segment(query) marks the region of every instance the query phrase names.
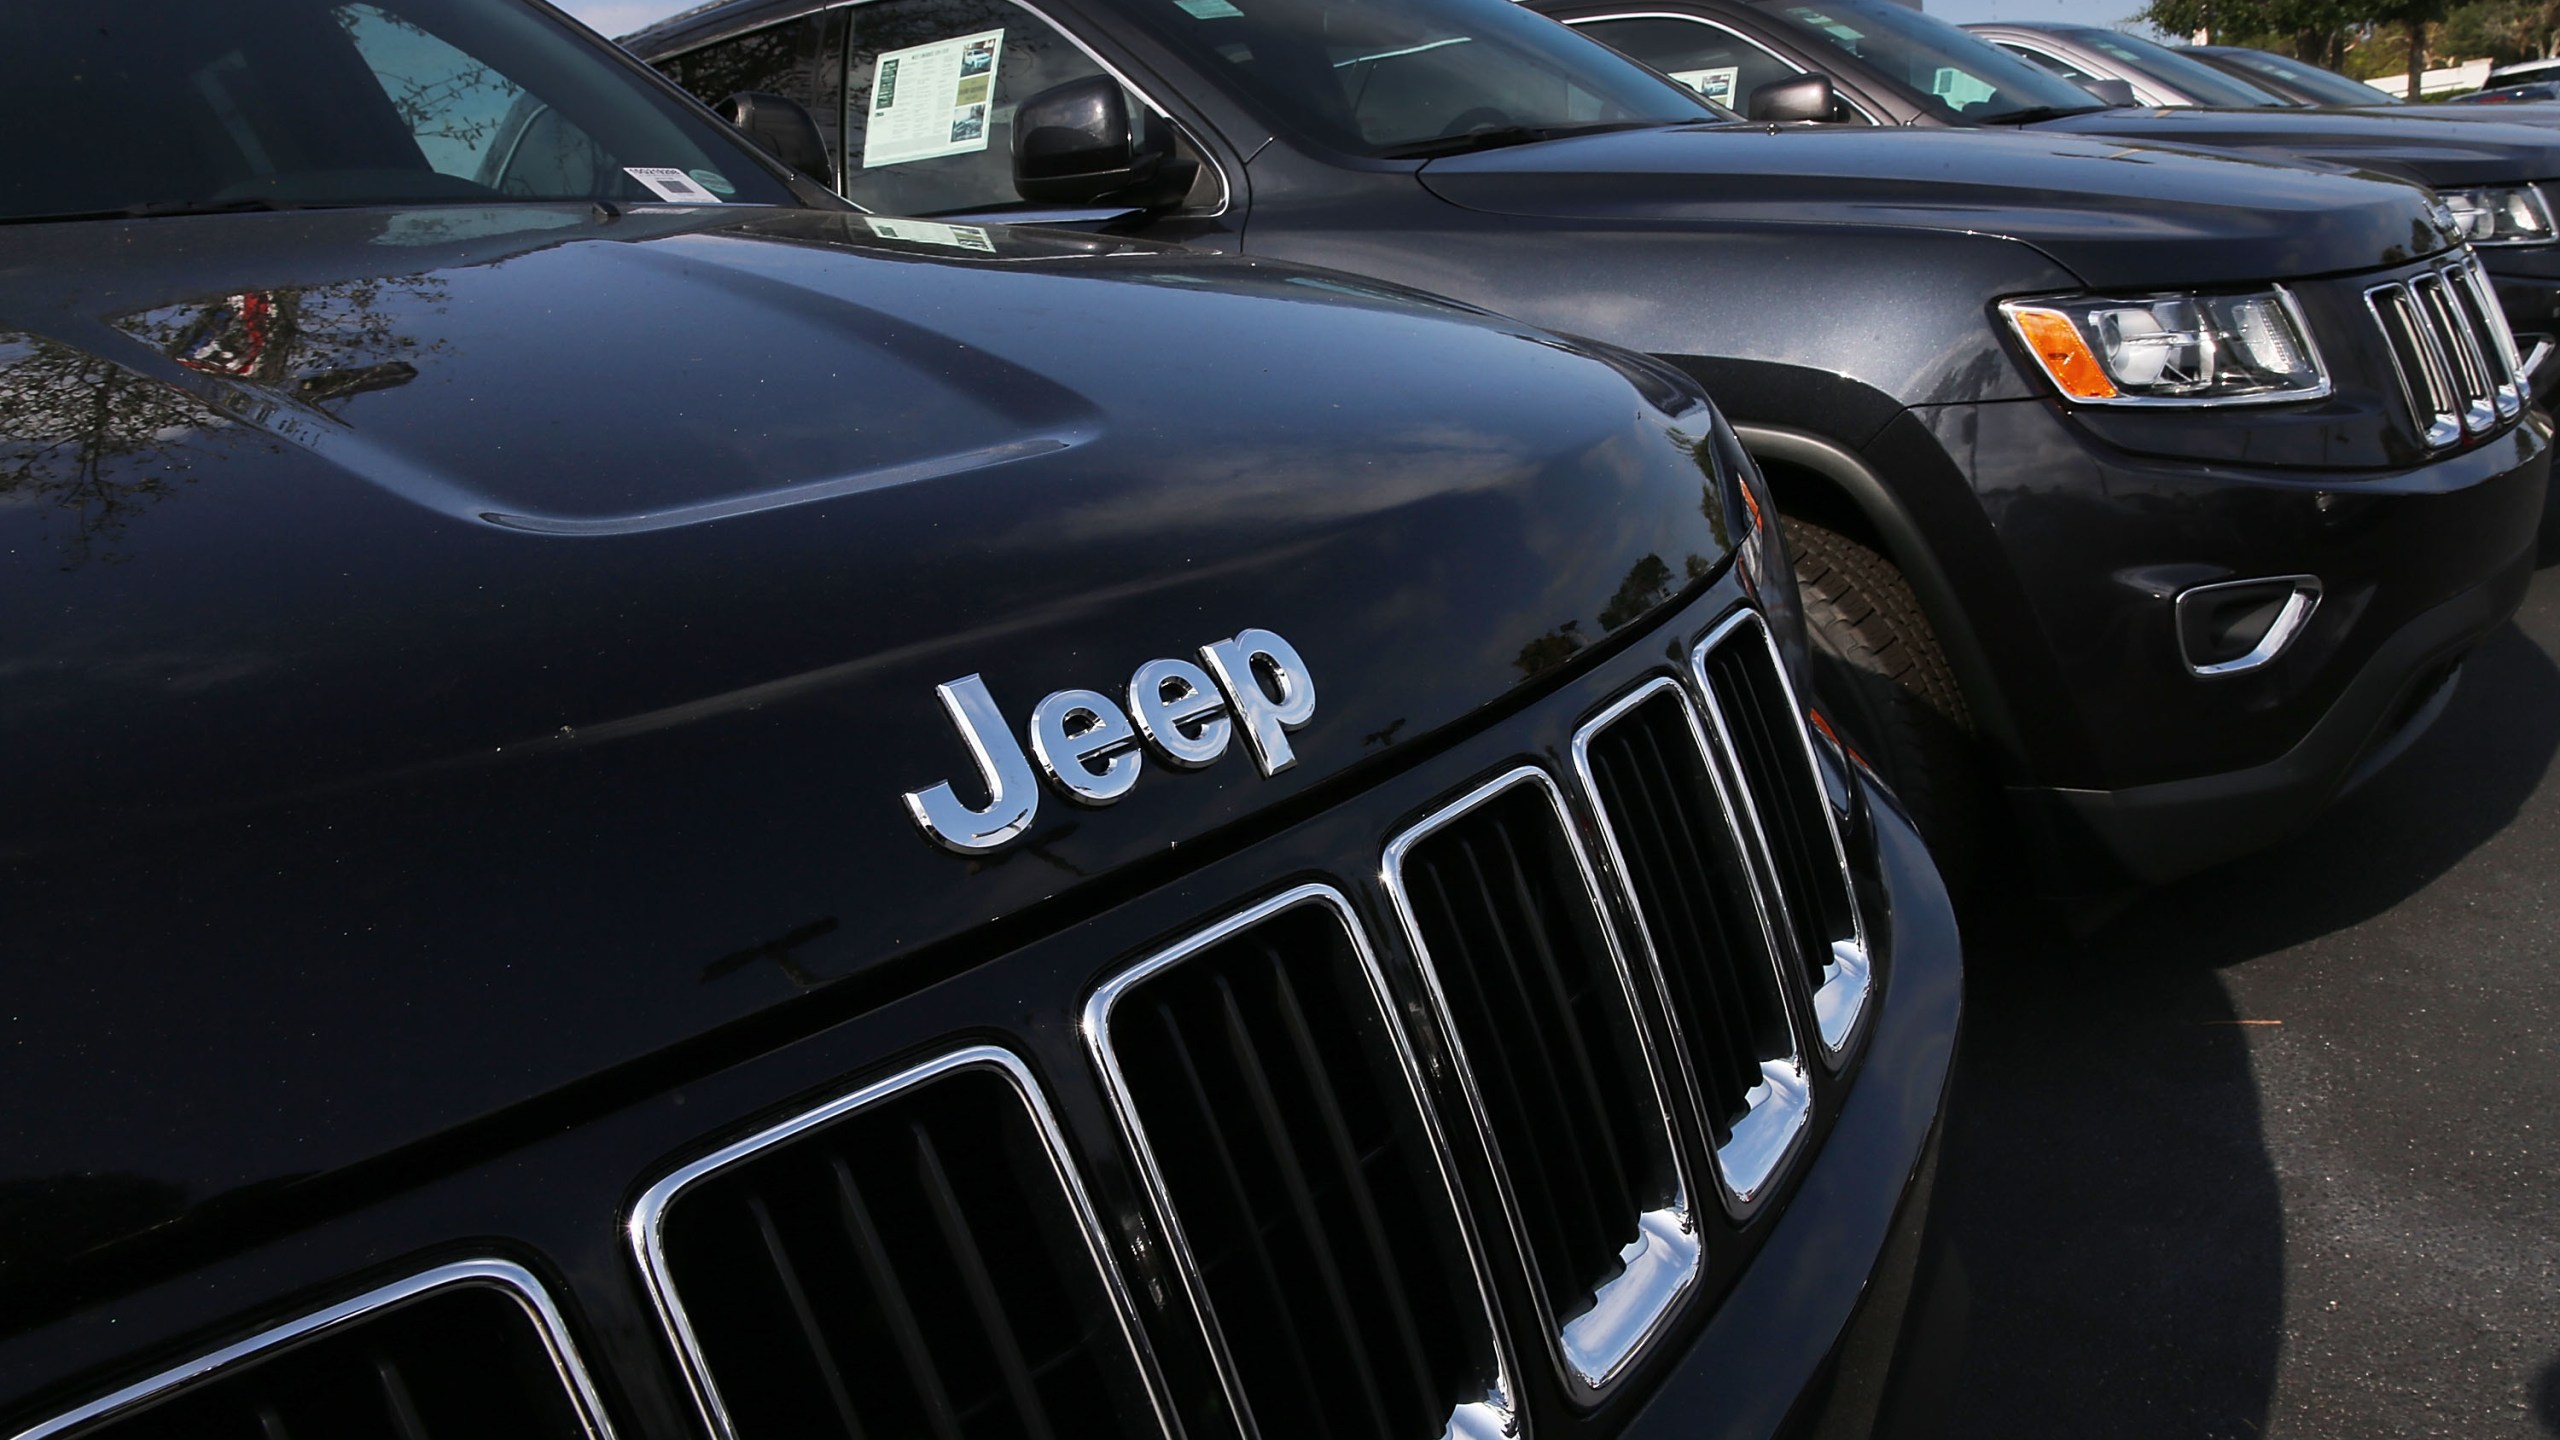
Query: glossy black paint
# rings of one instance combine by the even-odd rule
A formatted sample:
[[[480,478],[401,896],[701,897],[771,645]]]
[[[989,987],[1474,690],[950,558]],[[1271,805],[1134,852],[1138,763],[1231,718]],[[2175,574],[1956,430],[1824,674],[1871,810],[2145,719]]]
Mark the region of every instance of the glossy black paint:
[[[0,1202],[0,1434],[283,1319],[443,1260],[492,1254],[530,1266],[553,1291],[624,1435],[690,1434],[697,1424],[618,1229],[636,1190],[672,1165],[824,1096],[963,1043],[1006,1044],[1037,1071],[1129,1264],[1172,1397],[1200,1434],[1227,1423],[1074,1025],[1096,978],[1289,882],[1339,884],[1410,988],[1374,869],[1385,836],[1499,766],[1563,761],[1575,725],[1655,675],[1752,591],[1769,542],[1746,536],[1731,434],[1685,380],[1649,362],[1371,282],[1064,231],[878,226],[846,213],[512,206],[32,226],[0,233],[1,594],[28,623],[0,644],[13,801],[0,833],[9,1109]],[[1877,1021],[1848,1070],[1818,1076],[1815,1150],[1754,1224],[1716,1230],[1708,1282],[1631,1395],[1704,1364],[1711,1302],[1765,1259],[1795,1308],[1755,1334],[1774,1362],[1737,1420],[1813,1395],[1886,1240],[1926,1214],[1922,1163],[1952,1053],[1958,950],[1946,901],[1908,823],[1847,771],[1835,774],[1878,957]],[[1153,767],[1118,806],[1086,811],[1049,793],[1028,836],[975,861],[931,849],[897,797],[942,777],[977,788],[932,686],[982,672],[1013,723],[1048,689],[1124,685],[1130,669],[1260,624],[1304,653],[1322,697],[1289,771],[1262,779],[1240,748],[1197,773]],[[1477,1214],[1497,1214],[1480,1155],[1467,1173]],[[1757,587],[1796,649],[1783,582]],[[1552,1376],[1530,1373],[1530,1403],[1560,1409]]]
[[[1534,677],[1521,656],[1559,633],[1592,644],[1728,553],[1724,498],[1690,453],[1710,413],[1656,378],[1653,409],[1616,369],[1534,334],[1380,289],[1117,242],[995,231],[988,255],[884,243],[851,216],[779,213],[629,216],[520,211],[328,215],[12,231],[8,369],[25,500],[5,513],[9,607],[47,622],[13,631],[8,736],[13,1093],[89,1093],[131,1122],[20,1106],[6,1147],[19,1176],[132,1173],[169,1187],[180,1211],[231,1190],[338,1168],[712,1030],[797,993],[1028,913],[1084,876],[1117,876],[1432,735]],[[981,671],[1015,723],[1049,689],[1124,685],[1133,667],[1261,624],[1283,630],[1318,672],[1324,701],[1292,772],[1263,781],[1240,752],[1198,774],[1156,770],[1108,813],[1049,800],[1024,842],[972,865],[932,851],[898,804],[899,791],[975,776],[932,696],[937,682]],[[190,371],[168,355],[223,295],[262,290],[299,316],[246,377]],[[1094,365],[1089,315],[1108,312],[1119,352],[1176,354],[1199,334],[1250,326],[1254,367]],[[329,404],[313,388],[379,363],[407,366],[397,383]],[[32,455],[49,407],[96,407],[108,418]],[[275,1098],[336,1076],[297,1125],[274,1125]],[[99,1048],[107,1033],[154,1037],[139,1053]]]
[[[1846,127],[1692,125],[1558,139],[1415,163],[1354,160],[1278,131],[1223,76],[1191,68],[1109,0],[1064,0],[1041,11],[1168,113],[1222,172],[1226,202],[1214,210],[1120,215],[1099,223],[1112,232],[1189,241],[1379,276],[1657,355],[1704,381],[1774,477],[1782,502],[1864,526],[1913,579],[2007,781],[2033,807],[2047,790],[2096,791],[2249,767],[2264,759],[2258,738],[2216,752],[2143,738],[2204,717],[2307,733],[2364,650],[2342,650],[2321,677],[2284,682],[2290,703],[2268,712],[2169,667],[2086,686],[2081,648],[2167,629],[2164,598],[2105,578],[2128,549],[2195,579],[2256,573],[2291,542],[2253,496],[2367,485],[2424,489],[2475,485],[2540,494],[2544,446],[2536,433],[2497,442],[2506,470],[2465,455],[2431,462],[2414,444],[2353,282],[2315,278],[2378,273],[2450,247],[2421,191],[2384,181],[2209,149],[2141,147],[2103,138]],[[1994,314],[2003,296],[2261,285],[2282,279],[2317,297],[2338,393],[2315,405],[2139,412],[2060,410]],[[2185,859],[2146,839],[2131,853],[2108,834],[2076,835],[2071,849],[2108,877],[2153,877],[2229,855],[2227,816],[2193,826]],[[755,0],[687,17],[631,40],[643,57],[671,55],[807,8]],[[2302,823],[2344,780],[2343,760],[2267,795],[2262,818],[2277,828]],[[2468,529],[2441,540],[2489,575],[2511,536]],[[2082,567],[2088,583],[2059,589],[2035,581],[2022,555],[2039,567]],[[1947,417],[2015,414],[2017,424],[1948,425]],[[2126,469],[2151,477],[2122,495],[2108,487]],[[2183,496],[2167,506],[2145,493],[2157,480]],[[2412,599],[2433,583],[2411,555]],[[2503,525],[2502,501],[2464,524]],[[2039,472],[2059,442],[2076,461]],[[2478,141],[2478,127],[2438,127]]]
[[[580,207],[25,226],[6,234],[7,594],[24,624],[8,640],[9,1094],[62,1100],[10,1107],[8,1260],[16,1270],[334,1174],[753,1018],[821,983],[899,973],[904,956],[981,948],[1087,878],[1121,892],[1167,858],[1458,726],[1725,560],[1733,540],[1695,394],[1646,367],[1380,287],[1089,237],[992,230],[978,250],[880,240],[856,216],[752,210],[601,217]],[[1024,843],[972,866],[929,849],[896,795],[968,769],[932,686],[980,670],[1015,720],[1046,689],[1120,684],[1140,660],[1188,652],[1249,624],[1281,627],[1317,668],[1325,699],[1291,773],[1263,781],[1240,752],[1199,774],[1154,773],[1115,810],[1082,814],[1053,797]],[[1250,366],[1128,364],[1236,326],[1255,336]],[[1094,315],[1108,314],[1114,362],[1095,364]]]

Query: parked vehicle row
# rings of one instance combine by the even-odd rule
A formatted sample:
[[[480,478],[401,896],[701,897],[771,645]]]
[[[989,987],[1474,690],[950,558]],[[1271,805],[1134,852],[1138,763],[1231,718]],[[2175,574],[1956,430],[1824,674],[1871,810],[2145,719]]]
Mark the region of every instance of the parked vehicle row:
[[[2279,842],[2421,732],[2527,581],[2551,443],[2497,247],[2547,254],[2555,137],[2470,123],[2155,147],[2024,108],[1935,84],[1947,124],[1824,124],[1863,104],[1847,78],[1676,64],[1498,0],[730,0],[609,47],[537,0],[130,0],[113,15],[24,6],[0,16],[0,75],[33,122],[0,130],[0,577],[20,617],[5,646],[8,1161],[0,1191],[0,1435],[116,1440],[179,1434],[1531,1436],[1886,1434],[1921,1423],[1952,1325],[1928,1215],[1962,985],[1946,870],[1978,886],[2140,884]],[[1826,44],[1929,35],[1832,5]],[[2434,189],[2371,172],[2389,136]]]
[[[2252,108],[2274,97],[2223,76],[2213,98],[2161,107],[2167,85],[2119,59],[2150,43],[2102,30],[2064,57],[2064,43],[2090,27],[2005,25],[1985,28],[2001,45],[1889,0],[1846,0],[1818,5],[1787,0],[1678,0],[1663,5],[1532,0],[1535,5],[1659,70],[1681,76],[1732,67],[1763,85],[1801,76],[1806,88],[1833,87],[1832,121],[1850,125],[1995,128],[2029,134],[2109,137],[2154,147],[2189,146],[2397,176],[2434,189],[2493,276],[2500,304],[2522,348],[2536,397],[2548,403],[2560,380],[2560,241],[2543,183],[2560,178],[2560,136],[2541,126],[2482,124],[2482,111],[2448,118],[2428,107],[2397,107],[2389,113]],[[2074,79],[2127,86],[2115,103],[2098,98]],[[2192,72],[2215,73],[2151,45]]]

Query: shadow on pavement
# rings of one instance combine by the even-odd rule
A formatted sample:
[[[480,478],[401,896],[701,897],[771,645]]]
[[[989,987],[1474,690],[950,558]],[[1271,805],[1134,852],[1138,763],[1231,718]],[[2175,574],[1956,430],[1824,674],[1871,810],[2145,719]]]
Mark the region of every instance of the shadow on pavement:
[[[2513,821],[2560,746],[2560,668],[2511,624],[2477,650],[2448,711],[2410,753],[2332,810],[2312,832],[2268,853],[2145,895],[2092,937],[2076,941],[2020,909],[1970,917],[1967,1031],[1947,1140],[1939,1213],[1972,1295],[1951,1436],[2258,1437],[2267,1430],[2285,1318],[2285,1220],[2249,1052],[2250,1017],[2236,1013],[2221,971],[2373,918],[2420,891]],[[2560,1361],[2542,1374],[2537,1398],[2543,1425],[2560,1435]]]

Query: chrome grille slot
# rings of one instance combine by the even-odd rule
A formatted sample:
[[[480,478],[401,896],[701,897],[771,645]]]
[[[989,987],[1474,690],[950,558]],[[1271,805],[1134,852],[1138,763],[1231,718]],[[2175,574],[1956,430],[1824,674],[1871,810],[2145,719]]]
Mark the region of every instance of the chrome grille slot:
[[[277,1329],[127,1389],[21,1434],[18,1440],[194,1440],[231,1436],[254,1440],[432,1440],[436,1437],[522,1436],[524,1440],[608,1440],[609,1432],[551,1301],[528,1273],[506,1262],[482,1261],[443,1267]]]
[[[2413,282],[2412,291],[2429,320],[2450,363],[2451,375],[2457,385],[2465,430],[2475,433],[2485,432],[2497,419],[2487,358],[2466,314],[2458,305],[2443,276],[2431,275]]]
[[[2482,435],[2521,412],[2524,401],[2524,367],[2489,280],[2475,258],[2469,258],[2409,280],[2374,287],[2366,292],[2367,304],[2383,332],[2403,394],[2424,444],[2432,449],[2450,445],[2467,435]]]
[[[1479,1267],[1413,1060],[1393,1022],[1384,978],[1337,893],[1312,885],[1279,896],[1113,978],[1086,1005],[1085,1027],[1208,1330],[1232,1404],[1264,1440],[1310,1435],[1409,1439],[1516,1433],[1511,1387]]]
[[[1764,847],[1778,887],[1771,908],[1794,949],[1812,991],[1815,1024],[1824,1049],[1836,1058],[1845,1051],[1865,1006],[1871,971],[1863,924],[1849,880],[1846,858],[1803,710],[1792,692],[1765,620],[1747,609],[1722,622],[1693,652],[1692,666],[1705,699],[1713,737],[1740,782],[1740,810],[1754,838]]]
[[[1693,707],[1676,683],[1665,678],[1646,685],[1599,716],[1575,738],[1577,765],[1601,822],[1605,842],[1648,950],[1663,976],[1673,1025],[1697,1106],[1707,1125],[1730,1207],[1743,1214],[1762,1196],[1803,1134],[1810,1111],[1809,1077],[1793,1031],[1777,941],[1755,883],[1738,817]]]
[[[1523,1244],[1549,1333],[1571,1375],[1588,1390],[1606,1385],[1639,1350],[1696,1277],[1701,1255],[1665,1099],[1641,1023],[1635,982],[1603,919],[1594,876],[1572,837],[1559,789],[1543,771],[1526,766],[1485,785],[1401,837],[1387,851],[1384,874],[1445,1029],[1452,1037],[1463,1087],[1496,1164],[1497,1178]]]
[[[2483,346],[2492,369],[2497,413],[2503,419],[2511,419],[2521,412],[2525,400],[2527,369],[2485,267],[2474,257],[2446,272],[2448,285],[2463,310],[2467,324],[2483,339]]]
[[[631,1236],[713,1432],[731,1437],[1056,1435],[1163,1433],[1099,1232],[1029,1072],[1008,1052],[983,1046],[958,1052],[805,1114],[684,1169],[653,1187],[633,1214]]]

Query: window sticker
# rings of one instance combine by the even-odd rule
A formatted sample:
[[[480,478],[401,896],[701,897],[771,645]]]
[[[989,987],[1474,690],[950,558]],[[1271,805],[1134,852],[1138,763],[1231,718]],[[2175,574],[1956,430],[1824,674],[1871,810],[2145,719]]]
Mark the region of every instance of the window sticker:
[[[876,237],[993,254],[997,251],[989,231],[982,227],[893,218],[865,216],[865,223]]]
[[[636,167],[624,167],[625,173],[658,195],[662,201],[679,204],[721,204],[720,198],[682,169],[671,167]]]
[[[1177,6],[1195,19],[1208,20],[1243,17],[1243,12],[1227,0],[1174,0]]]
[[[724,199],[735,194],[735,186],[721,172],[706,168],[696,168],[686,172],[689,177],[707,191]]]
[[[875,64],[871,110],[865,132],[862,165],[866,169],[985,150],[994,71],[1001,52],[1003,30],[997,29],[881,54]]]
[[[1734,105],[1734,91],[1738,78],[1739,66],[1729,66],[1703,69],[1666,72],[1669,78],[1694,90],[1710,101],[1729,107]]]

